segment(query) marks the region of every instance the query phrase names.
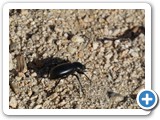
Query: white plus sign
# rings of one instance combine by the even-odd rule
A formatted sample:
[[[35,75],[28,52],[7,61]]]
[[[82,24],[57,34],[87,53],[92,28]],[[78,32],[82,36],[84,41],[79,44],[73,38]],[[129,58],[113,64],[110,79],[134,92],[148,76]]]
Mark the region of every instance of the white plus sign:
[[[149,98],[149,93],[148,95],[147,93],[145,98],[141,98],[143,99],[141,100],[146,102],[146,105],[148,105],[150,100],[151,102],[152,100],[152,98]]]

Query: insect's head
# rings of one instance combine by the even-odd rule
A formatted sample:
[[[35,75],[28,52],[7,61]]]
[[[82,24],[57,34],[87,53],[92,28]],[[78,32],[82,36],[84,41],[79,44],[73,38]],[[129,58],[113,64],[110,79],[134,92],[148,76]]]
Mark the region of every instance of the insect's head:
[[[78,73],[83,74],[87,77],[90,82],[90,86],[91,84],[91,79],[84,73],[86,68],[85,65],[84,65],[79,62],[74,62],[73,64],[75,68]]]
[[[74,62],[73,64],[75,67],[77,72],[80,73],[84,73],[86,68],[85,65],[84,65],[79,62]]]

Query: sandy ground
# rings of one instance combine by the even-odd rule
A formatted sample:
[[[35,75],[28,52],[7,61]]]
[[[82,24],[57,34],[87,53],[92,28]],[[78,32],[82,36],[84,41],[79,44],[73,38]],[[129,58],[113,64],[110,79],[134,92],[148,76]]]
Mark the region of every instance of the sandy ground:
[[[96,39],[107,37],[115,37],[122,34],[126,30],[135,26],[141,26],[145,24],[144,18],[145,18],[144,10],[86,10],[22,10],[10,10],[10,35],[9,45],[10,57],[10,72],[9,79],[10,91],[9,95],[10,101],[9,107],[12,109],[57,109],[61,108],[76,109],[110,109],[114,108],[127,109],[135,109],[139,108],[136,101],[136,95],[140,89],[144,88],[145,78],[145,60],[144,56],[145,52],[145,45],[144,34],[141,34],[132,41],[128,39],[124,40],[109,41],[101,42]],[[91,86],[85,75],[76,73],[78,75],[83,87],[84,95],[80,90],[79,84],[76,77],[72,75],[62,79],[57,87],[51,91],[52,87],[54,87],[57,80],[50,79],[49,76],[50,69],[57,65],[65,61],[63,60],[73,62],[80,62],[87,67],[85,74],[91,79],[92,83]]]

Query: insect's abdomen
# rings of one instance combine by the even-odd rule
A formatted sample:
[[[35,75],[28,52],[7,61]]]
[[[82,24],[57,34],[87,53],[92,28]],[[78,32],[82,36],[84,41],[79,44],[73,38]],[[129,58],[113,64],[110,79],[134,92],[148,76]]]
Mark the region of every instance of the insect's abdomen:
[[[59,65],[58,65],[55,67],[51,69],[50,74],[50,79],[56,79],[66,77],[74,72],[74,67],[72,63],[64,63]]]

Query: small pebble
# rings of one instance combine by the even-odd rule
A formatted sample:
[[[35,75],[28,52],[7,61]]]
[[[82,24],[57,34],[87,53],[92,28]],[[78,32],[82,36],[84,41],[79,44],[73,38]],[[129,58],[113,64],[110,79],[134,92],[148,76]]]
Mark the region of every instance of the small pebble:
[[[15,97],[11,97],[9,104],[12,108],[16,108],[17,106],[17,101]]]
[[[37,105],[32,109],[41,109],[42,107],[42,105]]]
[[[17,76],[14,78],[18,81],[19,81],[23,78],[21,76]]]
[[[35,73],[34,71],[31,75],[32,77],[36,77],[37,75],[36,71]]]
[[[139,54],[136,52],[131,52],[131,55],[136,58],[137,57],[139,57]]]
[[[77,50],[78,49],[71,47],[73,46],[68,46],[67,49],[69,53],[74,54]]]
[[[93,42],[93,49],[96,50],[97,49],[99,45],[98,42]]]
[[[20,88],[19,88],[17,83],[10,83],[10,87],[13,91],[14,92],[17,94],[20,93]]]
[[[36,85],[32,87],[32,91],[36,93],[40,92],[39,91],[39,87]]]
[[[28,92],[28,96],[31,96],[33,92],[30,90]]]
[[[71,40],[74,42],[79,43],[85,42],[84,41],[84,39],[80,36],[76,35],[74,36],[73,36]]]

